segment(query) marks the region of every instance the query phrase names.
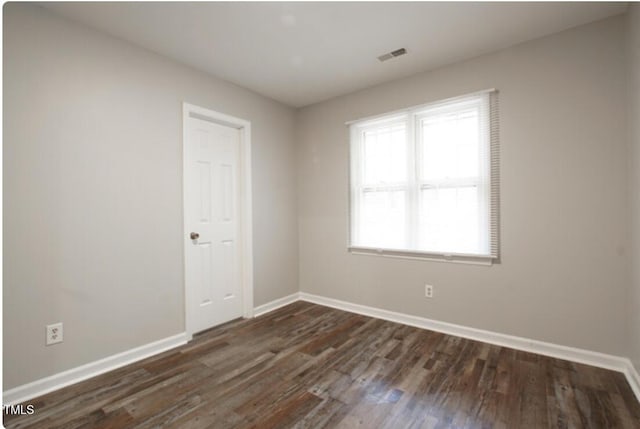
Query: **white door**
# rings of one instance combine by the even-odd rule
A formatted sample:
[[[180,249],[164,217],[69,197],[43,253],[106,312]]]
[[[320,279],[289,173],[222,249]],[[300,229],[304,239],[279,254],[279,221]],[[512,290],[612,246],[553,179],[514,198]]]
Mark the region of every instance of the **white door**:
[[[239,173],[240,133],[238,129],[195,118],[189,117],[186,124],[185,159],[185,224],[187,228],[185,248],[187,316],[191,333],[198,332],[239,317],[243,316],[243,303],[240,273],[239,216]]]

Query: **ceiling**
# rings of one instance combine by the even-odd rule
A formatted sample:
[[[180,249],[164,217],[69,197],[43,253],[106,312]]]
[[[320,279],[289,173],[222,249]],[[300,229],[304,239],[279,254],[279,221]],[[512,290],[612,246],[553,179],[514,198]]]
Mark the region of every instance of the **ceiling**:
[[[298,2],[294,3],[254,2],[52,2],[41,4],[44,8],[166,56],[294,107],[301,107],[378,84],[442,66],[627,11],[627,3],[571,2],[516,3],[506,2]],[[404,46],[409,54],[380,63],[376,57]]]

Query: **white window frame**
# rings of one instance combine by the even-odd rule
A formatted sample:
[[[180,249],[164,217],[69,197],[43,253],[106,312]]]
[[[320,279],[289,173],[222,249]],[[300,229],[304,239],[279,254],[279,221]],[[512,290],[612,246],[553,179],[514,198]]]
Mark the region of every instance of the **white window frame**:
[[[352,253],[400,258],[489,265],[499,262],[499,159],[497,90],[493,89],[486,90],[412,107],[407,109],[347,122],[350,127],[350,185],[348,250]],[[353,244],[358,242],[356,236],[358,229],[355,224],[358,217],[359,201],[362,193],[360,151],[362,150],[361,137],[365,130],[392,122],[405,122],[407,139],[408,161],[417,164],[408,168],[407,184],[392,184],[376,187],[377,190],[406,189],[409,205],[406,226],[408,232],[417,231],[419,195],[422,188],[434,184],[419,177],[418,165],[421,147],[418,141],[420,130],[416,125],[426,113],[441,108],[446,109],[451,103],[476,99],[485,94],[488,98],[487,108],[488,120],[485,146],[488,153],[481,167],[488,180],[485,188],[489,195],[484,198],[482,204],[487,204],[488,219],[478,219],[484,224],[480,230],[488,234],[489,248],[488,254],[475,254],[434,252],[406,249],[373,248]],[[462,179],[456,179],[454,183],[438,183],[447,186],[458,185]],[[410,244],[413,248],[417,247],[414,242]]]

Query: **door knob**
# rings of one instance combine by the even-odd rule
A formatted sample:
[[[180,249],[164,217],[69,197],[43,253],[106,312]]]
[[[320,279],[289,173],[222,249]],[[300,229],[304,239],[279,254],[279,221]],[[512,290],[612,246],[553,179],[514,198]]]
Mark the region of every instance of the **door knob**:
[[[200,236],[199,233],[193,232],[190,233],[190,238],[193,240],[197,240],[199,237]]]

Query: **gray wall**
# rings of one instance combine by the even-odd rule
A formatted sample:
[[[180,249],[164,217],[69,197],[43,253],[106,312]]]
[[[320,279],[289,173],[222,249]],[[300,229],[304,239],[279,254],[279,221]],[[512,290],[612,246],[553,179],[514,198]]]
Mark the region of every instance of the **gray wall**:
[[[297,114],[300,279],[301,291],[453,323],[619,355],[628,355],[628,344],[625,340],[629,250],[626,170],[625,17],[618,16],[423,74],[385,84],[302,109]],[[348,209],[348,132],[345,121],[493,87],[500,90],[501,130],[501,217],[502,263],[489,267],[355,255],[347,253]],[[424,282],[435,285],[434,299],[424,299]]]
[[[298,291],[294,127],[294,112],[289,108],[244,89],[213,78],[136,47],[53,16],[34,5],[4,4],[4,386],[4,390],[184,331],[182,240],[182,102],[185,101],[249,120],[253,131],[253,173],[255,306]],[[64,321],[65,343],[44,347],[44,325]]]
[[[631,232],[632,242],[631,265],[631,295],[629,301],[629,317],[631,345],[631,359],[635,366],[636,370],[640,372],[640,4],[632,3],[629,10],[628,17],[629,77],[629,102],[630,156],[630,176],[629,193],[631,213]]]

